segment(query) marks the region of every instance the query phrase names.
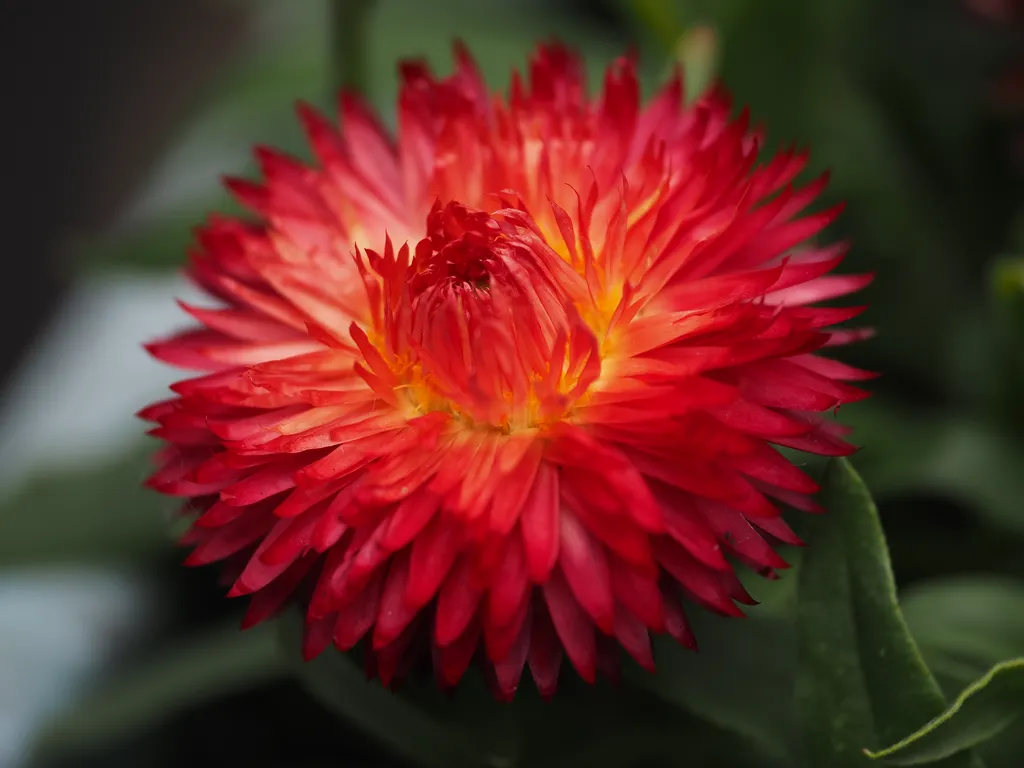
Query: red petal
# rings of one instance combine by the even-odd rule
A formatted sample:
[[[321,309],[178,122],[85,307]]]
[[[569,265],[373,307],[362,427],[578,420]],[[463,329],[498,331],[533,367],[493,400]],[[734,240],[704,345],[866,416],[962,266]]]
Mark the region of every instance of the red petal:
[[[485,644],[487,656],[494,662],[500,661],[509,654],[520,634],[520,629],[530,616],[531,610],[531,595],[527,594],[522,599],[511,619],[505,625],[496,625],[485,616],[484,626]]]
[[[518,688],[527,657],[531,647],[531,621],[529,614],[520,627],[519,633],[506,655],[493,663],[500,701],[511,702]]]
[[[665,614],[665,622],[666,630],[670,636],[682,645],[693,650],[697,650],[697,642],[687,619],[682,605],[678,596],[668,589],[663,588],[663,603]]]
[[[560,551],[559,564],[573,593],[581,606],[585,609],[597,626],[606,633],[611,633],[615,614],[607,556],[604,550],[568,510],[562,510],[560,518]]]
[[[540,465],[530,493],[523,507],[521,518],[521,527],[528,571],[534,583],[543,583],[551,572],[558,558],[559,540],[559,481],[555,469],[545,463]]]
[[[750,521],[754,525],[780,541],[784,543],[796,546],[804,546],[804,542],[795,534],[781,516],[775,517],[760,517]]]
[[[488,597],[487,611],[488,621],[499,626],[508,624],[530,587],[523,545],[517,531],[506,539],[503,557]]]
[[[222,527],[208,531],[202,531],[203,539],[186,559],[185,564],[191,566],[204,565],[227,558],[269,533],[275,522],[275,518],[264,510],[259,512],[250,510],[248,514]],[[202,530],[193,528],[196,532]]]
[[[662,565],[694,599],[712,611],[728,616],[743,616],[742,612],[734,603],[725,585],[718,576],[720,572],[711,570],[691,557],[682,547],[666,537],[661,537],[654,541],[655,554]]]
[[[650,637],[644,623],[620,605],[616,610],[614,626],[614,635],[624,648],[637,662],[640,666],[652,673],[656,670],[651,648]]]
[[[255,473],[244,479],[222,490],[220,496],[225,503],[240,506],[250,505],[295,487],[296,483],[296,465],[292,462],[277,462],[272,465]]]
[[[508,533],[515,524],[529,498],[542,458],[541,450],[533,448],[527,450],[518,463],[508,471],[501,481],[501,489],[495,494],[490,514],[491,526],[495,532],[503,535]]]
[[[242,623],[243,630],[252,627],[266,620],[276,614],[285,604],[294,591],[316,562],[316,558],[311,556],[301,559],[290,566],[288,570],[262,589],[252,595],[250,602]]]
[[[316,619],[307,619],[304,628],[302,647],[302,656],[307,662],[319,656],[330,644],[332,630],[334,623],[334,615]]]
[[[677,543],[681,545],[694,557],[704,564],[717,570],[724,570],[730,567],[723,554],[713,530],[708,526],[695,505],[695,497],[691,494],[667,489],[667,502],[664,507],[667,532]]]
[[[333,629],[333,642],[338,649],[344,651],[350,650],[369,630],[377,619],[385,578],[385,569],[378,569],[369,582],[359,593],[355,599],[338,612]]]
[[[391,516],[384,539],[384,546],[392,550],[401,549],[418,536],[432,519],[438,508],[439,499],[426,491],[422,491],[405,498]]]
[[[419,609],[410,607],[405,595],[409,581],[410,568],[408,555],[403,553],[394,558],[391,562],[381,598],[372,641],[373,648],[378,651],[394,643],[417,615]]]
[[[784,568],[789,566],[758,534],[743,515],[724,504],[702,499],[697,501],[697,506],[729,550],[742,558],[749,564],[753,564],[757,567]]]
[[[417,636],[417,627],[418,621],[414,621],[404,630],[398,638],[389,644],[376,650],[376,672],[385,687],[392,687],[410,668],[414,659],[413,655],[409,653],[410,647]]]
[[[532,622],[528,660],[532,676],[542,697],[549,699],[556,693],[563,651],[548,611],[544,604],[538,601],[532,613]]]
[[[657,572],[651,573],[639,569],[613,556],[610,560],[610,565],[613,594],[618,602],[641,620],[648,627],[655,631],[663,631],[665,624],[662,602],[662,596],[659,586]]]
[[[449,643],[443,646],[434,646],[433,651],[435,669],[440,682],[445,687],[454,687],[462,678],[470,664],[479,644],[480,628],[479,622],[473,621],[462,634]]]
[[[265,537],[228,593],[229,598],[251,593],[261,589],[273,581],[280,575],[296,560],[305,553],[305,549],[301,541],[292,541],[292,537],[301,539],[302,531],[306,531],[316,522],[315,515],[295,520],[280,520]],[[286,542],[284,546],[278,548],[278,557],[270,564],[264,559],[268,549],[275,546],[284,537]],[[302,530],[289,534],[289,529],[296,525]]]
[[[552,623],[565,651],[576,670],[585,681],[593,683],[596,675],[597,659],[597,647],[593,624],[573,595],[561,571],[553,571],[549,580],[542,588]]]
[[[435,619],[435,639],[438,646],[444,647],[456,641],[464,632],[476,613],[482,592],[473,581],[473,561],[465,555],[458,564],[452,569],[440,590],[438,597]]]
[[[428,527],[414,539],[411,549],[409,576],[405,599],[410,609],[417,610],[428,603],[434,596],[451,569],[462,546],[462,533],[454,522],[439,516],[434,518]]]

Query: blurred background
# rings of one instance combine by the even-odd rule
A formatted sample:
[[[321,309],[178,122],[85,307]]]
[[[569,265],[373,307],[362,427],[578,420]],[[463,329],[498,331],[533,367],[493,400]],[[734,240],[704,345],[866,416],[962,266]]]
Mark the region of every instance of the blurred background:
[[[300,98],[330,109],[332,7],[324,0],[94,0],[88,3],[14,0],[0,4],[0,55],[5,98],[3,136],[5,296],[0,315],[0,766],[175,766],[224,759],[247,765],[329,765],[374,753],[262,656],[233,650],[239,605],[224,600],[213,569],[180,569],[166,501],[140,488],[152,449],[132,413],[165,393],[177,374],[147,358],[139,344],[186,323],[173,299],[195,297],[177,275],[194,226],[210,211],[236,211],[218,184],[220,174],[251,174],[250,146],[266,142],[307,157],[291,105]],[[855,243],[845,268],[878,272],[865,297],[878,337],[847,352],[846,360],[885,374],[873,384],[878,396],[841,412],[864,449],[854,460],[878,500],[912,630],[965,610],[978,628],[1006,613],[995,596],[1019,590],[1024,563],[1024,3],[1012,0],[379,0],[347,9],[361,28],[367,96],[392,121],[398,57],[424,56],[445,73],[453,37],[467,41],[492,85],[502,88],[539,38],[559,37],[585,55],[593,78],[631,44],[640,52],[645,85],[654,88],[674,59],[686,63],[689,93],[718,76],[767,128],[770,149],[794,142],[812,149],[811,174],[833,171],[827,201],[849,203],[833,234]],[[1024,655],[1024,625],[998,635],[1012,654]],[[939,678],[953,690],[966,681],[949,662]]]

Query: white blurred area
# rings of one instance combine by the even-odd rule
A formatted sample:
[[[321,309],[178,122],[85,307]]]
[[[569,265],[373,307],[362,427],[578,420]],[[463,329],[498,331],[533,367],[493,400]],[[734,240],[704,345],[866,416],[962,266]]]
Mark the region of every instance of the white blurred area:
[[[210,302],[180,278],[132,276],[95,278],[77,286],[44,340],[35,346],[9,392],[0,419],[0,493],[7,492],[28,472],[44,466],[51,470],[86,468],[114,459],[133,443],[137,443],[144,426],[133,414],[149,402],[167,395],[167,388],[181,374],[149,357],[140,344],[189,324],[189,319],[174,301],[177,297],[202,304]]]
[[[35,346],[9,392],[0,416],[0,494],[7,494],[26,474],[44,467],[49,471],[101,467],[137,443],[145,427],[133,414],[148,402],[165,397],[176,372],[150,358],[139,345],[187,324],[187,318],[174,302],[174,298],[197,299],[196,292],[178,278],[126,276],[109,276],[80,283],[45,336]],[[0,569],[0,768],[17,768],[38,726],[86,685],[104,662],[145,625],[148,586],[138,578],[118,570],[64,567]]]

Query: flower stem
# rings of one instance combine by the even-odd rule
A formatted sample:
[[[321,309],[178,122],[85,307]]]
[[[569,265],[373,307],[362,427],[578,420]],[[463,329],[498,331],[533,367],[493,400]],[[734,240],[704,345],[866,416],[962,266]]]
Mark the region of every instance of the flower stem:
[[[331,28],[332,84],[334,88],[364,94],[366,90],[367,24],[373,4],[373,0],[331,0]]]

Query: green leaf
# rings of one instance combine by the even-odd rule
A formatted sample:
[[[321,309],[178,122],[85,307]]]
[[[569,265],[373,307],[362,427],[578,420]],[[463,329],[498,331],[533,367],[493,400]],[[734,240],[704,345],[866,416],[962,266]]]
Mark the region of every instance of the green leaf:
[[[862,749],[893,742],[940,714],[945,709],[944,697],[917,650],[899,609],[883,533],[872,498],[848,460],[832,461],[825,474],[821,501],[829,513],[809,520],[806,535],[809,545],[801,565],[798,607],[799,667],[797,678],[797,701],[805,738],[806,757],[810,765],[849,768],[870,764]],[[943,764],[950,768],[973,765],[970,756],[958,756]]]
[[[299,654],[302,620],[296,611],[280,620],[281,634],[288,657],[294,659],[293,668],[299,679],[316,698],[348,723],[366,733],[397,756],[412,764],[432,768],[457,768],[486,765],[485,756],[474,749],[470,735],[458,725],[443,722],[404,698],[387,690],[377,681],[369,680],[348,656],[330,649],[311,662],[302,662]]]
[[[137,665],[103,685],[45,727],[36,747],[38,754],[47,757],[79,753],[107,745],[149,730],[179,713],[222,696],[252,689],[268,681],[284,677],[289,669],[282,658],[274,633],[264,626],[243,632],[234,624],[193,637]]]
[[[983,743],[1001,732],[1024,714],[1024,657],[998,664],[983,677],[966,689],[946,711],[909,736],[889,747],[869,754],[873,758],[894,765],[918,765],[937,762]]]
[[[37,474],[27,479],[22,486],[0,502],[0,567],[53,561],[143,563],[151,560],[153,556],[169,550],[171,542],[163,509],[169,509],[167,501],[141,485],[150,469],[150,445],[132,450],[122,458],[96,470]]]

